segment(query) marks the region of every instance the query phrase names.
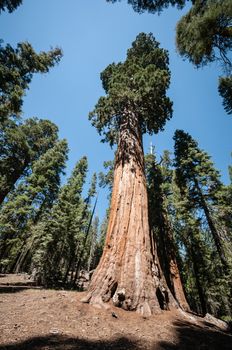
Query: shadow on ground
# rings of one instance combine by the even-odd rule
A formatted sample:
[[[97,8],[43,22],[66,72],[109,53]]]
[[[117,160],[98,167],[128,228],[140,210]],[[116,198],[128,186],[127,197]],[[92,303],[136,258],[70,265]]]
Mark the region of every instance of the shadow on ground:
[[[29,286],[21,285],[0,285],[0,294],[3,293],[15,293],[30,289],[43,289],[39,287],[36,287],[28,285]]]
[[[0,350],[51,350],[49,349],[58,350],[106,350],[110,349],[117,350],[127,350],[137,349],[136,343],[124,337],[120,338],[110,341],[92,341],[84,339],[72,338],[67,337],[59,335],[51,335],[53,336],[38,337],[30,338],[24,342],[8,345],[0,346]]]
[[[163,341],[159,342],[159,347],[156,349],[171,350],[232,350],[232,335],[228,333],[220,332],[217,327],[210,324],[210,328],[206,326],[199,326],[186,321],[177,321],[173,323],[177,337],[177,343],[173,343],[168,341]],[[155,346],[152,350],[156,350]]]
[[[215,329],[194,325],[188,322],[182,321],[178,321],[173,324],[174,330],[173,341],[159,341],[152,343],[154,344],[143,342],[144,343],[138,342],[135,339],[131,340],[126,337],[122,337],[115,339],[110,339],[107,341],[94,341],[86,339],[73,338],[60,335],[50,335],[42,337],[34,337],[22,342],[17,342],[13,344],[4,345],[0,345],[0,350],[106,350],[110,349],[115,350],[172,350],[232,350],[232,336],[228,334],[220,332]]]

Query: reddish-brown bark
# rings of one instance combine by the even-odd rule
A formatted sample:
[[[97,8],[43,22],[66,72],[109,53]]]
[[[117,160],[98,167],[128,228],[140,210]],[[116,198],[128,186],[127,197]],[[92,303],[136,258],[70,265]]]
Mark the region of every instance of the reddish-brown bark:
[[[109,221],[105,245],[102,257],[92,279],[87,296],[84,301],[98,306],[110,301],[111,298],[114,304],[127,310],[135,310],[143,315],[149,315],[160,312],[160,309],[167,309],[171,306],[177,306],[177,305],[167,286],[159,265],[158,259],[149,230],[148,219],[148,206],[145,175],[144,174],[144,158],[142,144],[142,138],[140,133],[138,120],[134,114],[130,113],[125,113],[124,119],[121,124],[117,155],[115,165],[113,189]]]

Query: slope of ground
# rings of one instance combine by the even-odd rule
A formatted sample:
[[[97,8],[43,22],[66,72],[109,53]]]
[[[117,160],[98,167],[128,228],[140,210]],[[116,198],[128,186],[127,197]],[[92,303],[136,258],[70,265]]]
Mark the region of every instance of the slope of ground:
[[[97,309],[80,301],[84,294],[70,291],[37,289],[31,285],[30,281],[25,281],[24,276],[1,276],[0,281],[0,308],[1,312],[0,325],[0,350],[48,350],[52,349],[59,350],[100,349],[129,349],[175,350],[179,349],[214,350],[232,350],[232,337],[229,333],[223,332],[223,328],[219,328],[203,319],[177,311],[165,311],[159,315],[150,317],[146,319],[132,312],[127,312],[112,306],[107,310]]]

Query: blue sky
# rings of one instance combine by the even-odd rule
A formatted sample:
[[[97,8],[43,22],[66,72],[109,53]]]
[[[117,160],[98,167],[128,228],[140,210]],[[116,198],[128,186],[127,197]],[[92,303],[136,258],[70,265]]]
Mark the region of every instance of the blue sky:
[[[62,48],[64,55],[61,62],[46,75],[38,75],[34,77],[24,101],[24,118],[33,116],[50,119],[58,125],[61,137],[68,140],[70,150],[67,174],[69,174],[77,160],[84,155],[88,156],[90,174],[101,171],[103,167],[103,160],[113,159],[113,152],[107,144],[101,144],[99,136],[88,120],[88,114],[93,108],[99,97],[104,93],[101,86],[100,73],[108,64],[124,60],[127,50],[139,32],[152,32],[163,48],[168,49],[170,57],[170,67],[172,75],[170,88],[168,93],[174,104],[174,110],[173,119],[166,123],[165,131],[153,136],[144,136],[144,150],[148,153],[150,141],[154,143],[158,156],[166,149],[173,150],[173,134],[176,129],[182,129],[188,132],[198,141],[200,146],[211,155],[216,166],[221,172],[223,181],[229,183],[227,167],[231,162],[231,127],[232,119],[224,111],[217,90],[217,83],[221,68],[216,64],[196,70],[188,61],[184,61],[176,52],[175,43],[175,27],[179,18],[187,11],[187,7],[182,11],[171,8],[163,12],[160,16],[149,14],[137,15],[125,1],[115,4],[110,4],[103,0],[23,0],[23,5],[11,14],[5,13],[1,14],[0,19],[1,37],[5,42],[14,46],[21,41],[29,41],[37,51],[48,50],[52,47],[58,46]],[[102,218],[106,205],[105,192],[101,190],[97,212]]]

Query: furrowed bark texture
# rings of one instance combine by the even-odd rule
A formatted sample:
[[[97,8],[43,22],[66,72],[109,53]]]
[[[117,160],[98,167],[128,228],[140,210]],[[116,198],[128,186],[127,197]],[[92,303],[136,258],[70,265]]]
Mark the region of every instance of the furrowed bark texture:
[[[109,221],[105,245],[102,257],[92,279],[87,296],[84,301],[98,306],[112,299],[114,305],[121,307],[127,310],[135,310],[141,314],[148,316],[154,313],[159,313],[161,309],[167,309],[171,306],[176,306],[176,302],[169,291],[164,278],[162,274],[149,230],[148,219],[148,206],[146,186],[144,171],[144,158],[142,144],[142,138],[140,133],[138,120],[135,114],[127,112],[121,124],[119,141],[114,174],[114,182]]]
[[[181,308],[186,311],[190,311],[190,309],[184,293],[183,286],[181,279],[180,273],[177,262],[175,250],[173,234],[171,226],[169,222],[168,221],[167,213],[165,210],[164,217],[164,221],[167,224],[163,226],[166,230],[166,241],[167,239],[166,245],[166,249],[165,249],[167,261],[168,261],[168,270],[170,275],[169,279],[170,281],[170,285],[169,287],[175,298],[178,302]]]

